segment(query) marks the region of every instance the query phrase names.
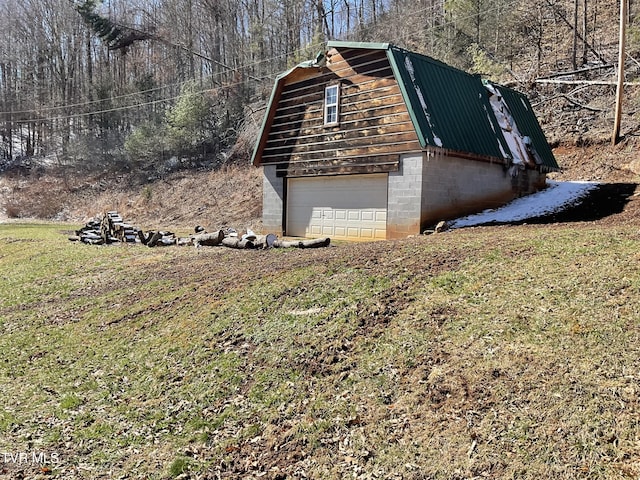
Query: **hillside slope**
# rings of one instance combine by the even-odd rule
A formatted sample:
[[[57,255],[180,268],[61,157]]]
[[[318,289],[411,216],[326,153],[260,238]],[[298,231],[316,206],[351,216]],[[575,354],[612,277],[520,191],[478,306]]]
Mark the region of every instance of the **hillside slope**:
[[[640,476],[638,360],[640,289],[637,279],[640,201],[626,188],[622,210],[594,220],[567,219],[535,225],[472,228],[396,241],[340,245],[318,250],[237,251],[221,248],[92,247],[68,243],[65,231],[77,225],[0,224],[0,403],[0,451],[37,456],[40,461],[0,463],[0,479],[53,478],[68,480],[110,478],[155,479],[361,479],[486,478],[629,479]],[[77,221],[102,210],[117,209],[136,224],[190,230],[194,224],[260,227],[261,171],[233,166],[220,172],[180,173],[144,186],[128,185],[126,178],[90,181],[43,175],[37,179],[14,176],[10,194],[15,208],[65,199],[64,217]],[[552,176],[560,180],[598,180],[635,189],[637,182],[637,144],[630,139],[621,145],[563,146],[555,150],[565,170]]]
[[[139,246],[92,247],[68,242],[60,225],[0,224],[0,451],[39,457],[39,462],[0,462],[0,478],[113,479],[388,479],[541,479],[631,479],[640,476],[638,348],[640,297],[637,269],[640,240],[637,225],[608,227],[585,224],[473,228],[397,241],[340,245],[316,250],[241,251],[222,248],[147,248]]]
[[[232,165],[213,172],[178,172],[146,184],[133,183],[126,175],[76,176],[62,175],[55,172],[6,175],[0,176],[0,188],[3,193],[4,217],[55,219],[83,223],[89,218],[107,210],[118,210],[127,221],[145,229],[175,229],[190,231],[196,225],[203,225],[211,229],[224,226],[261,231],[262,187],[261,170],[248,166]],[[580,146],[566,142],[555,148],[554,152],[563,171],[549,176],[557,180],[580,180],[610,183],[637,183],[640,176],[640,138],[629,135],[624,142],[615,146],[605,143]],[[624,212],[608,221],[626,221]],[[628,219],[635,218],[635,210],[629,212]]]

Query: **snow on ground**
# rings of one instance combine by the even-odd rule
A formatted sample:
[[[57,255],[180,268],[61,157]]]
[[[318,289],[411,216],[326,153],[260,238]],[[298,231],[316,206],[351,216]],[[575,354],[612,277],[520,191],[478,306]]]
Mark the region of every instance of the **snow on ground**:
[[[598,187],[599,183],[595,182],[569,182],[547,181],[547,188],[534,194],[519,198],[500,208],[489,210],[457,219],[449,223],[449,228],[459,228],[491,223],[508,223],[551,214],[562,210],[567,207],[575,204],[592,190]]]

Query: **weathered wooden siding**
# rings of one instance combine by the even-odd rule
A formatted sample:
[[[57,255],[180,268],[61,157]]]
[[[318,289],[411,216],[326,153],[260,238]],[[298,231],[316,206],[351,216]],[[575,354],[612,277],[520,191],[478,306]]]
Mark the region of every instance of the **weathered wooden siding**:
[[[266,164],[276,164],[278,176],[300,176],[345,173],[365,173],[397,171],[400,154],[421,149],[399,87],[394,77],[385,52],[375,50],[333,49],[328,52],[328,62],[325,68],[299,69],[285,79],[271,123],[270,133],[262,151],[261,163]],[[324,126],[323,109],[325,86],[340,83],[339,125],[334,126]]]

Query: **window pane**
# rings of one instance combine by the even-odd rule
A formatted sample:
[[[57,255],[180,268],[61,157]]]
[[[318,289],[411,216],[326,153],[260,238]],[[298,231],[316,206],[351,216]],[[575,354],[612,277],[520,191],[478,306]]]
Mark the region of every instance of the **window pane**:
[[[325,123],[329,124],[338,122],[338,109],[339,85],[334,85],[325,88]]]
[[[337,101],[337,88],[329,88],[331,89],[327,89],[327,91],[326,100],[327,104],[335,104]]]
[[[326,119],[326,123],[333,123],[337,122],[337,106],[333,105],[334,106],[328,106],[327,109]]]

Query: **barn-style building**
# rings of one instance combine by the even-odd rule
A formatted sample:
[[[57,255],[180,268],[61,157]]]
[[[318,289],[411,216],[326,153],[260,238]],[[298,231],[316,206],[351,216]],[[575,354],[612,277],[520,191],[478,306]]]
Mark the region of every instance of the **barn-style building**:
[[[313,60],[299,65],[277,77],[252,161],[264,170],[263,225],[266,230],[283,235],[306,237],[329,236],[335,239],[368,240],[400,238],[419,233],[436,222],[502,205],[516,197],[534,192],[545,187],[547,173],[559,168],[527,98],[514,90],[488,82],[431,58],[387,44],[340,42],[327,43],[326,52]]]

